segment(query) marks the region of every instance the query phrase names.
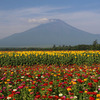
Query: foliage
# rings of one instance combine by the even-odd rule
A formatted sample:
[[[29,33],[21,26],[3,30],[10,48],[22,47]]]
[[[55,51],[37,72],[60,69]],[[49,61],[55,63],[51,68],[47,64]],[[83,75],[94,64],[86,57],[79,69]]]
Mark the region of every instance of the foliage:
[[[17,48],[12,47],[6,48],[8,47],[2,48],[1,46],[0,51],[49,51],[53,50],[51,51],[56,50],[100,50],[100,44],[98,44],[97,40],[95,40],[92,45],[88,45],[84,44],[72,46],[70,44],[69,46],[63,45],[61,46],[60,44],[59,46],[53,45],[53,47],[44,48],[40,47],[36,48],[38,47],[20,47],[22,48],[15,47]]]

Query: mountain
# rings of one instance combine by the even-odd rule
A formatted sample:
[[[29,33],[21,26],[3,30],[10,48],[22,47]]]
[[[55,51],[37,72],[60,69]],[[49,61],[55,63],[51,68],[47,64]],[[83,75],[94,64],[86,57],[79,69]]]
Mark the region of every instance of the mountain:
[[[100,43],[100,35],[98,34],[92,34],[78,29],[66,23],[61,20],[57,19],[53,19],[48,22],[49,23],[42,24],[36,27],[20,33],[16,33],[10,36],[0,40],[0,47],[21,47],[19,46],[26,47],[31,46],[35,47],[39,47],[52,46],[55,44],[56,45],[70,45],[87,44],[92,44],[94,40],[98,39],[98,43]]]

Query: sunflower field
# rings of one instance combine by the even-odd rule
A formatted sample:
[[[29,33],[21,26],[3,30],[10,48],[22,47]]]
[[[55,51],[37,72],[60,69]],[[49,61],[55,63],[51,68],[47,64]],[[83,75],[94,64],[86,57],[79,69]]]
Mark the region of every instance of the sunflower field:
[[[1,66],[10,65],[14,66],[21,65],[28,65],[43,64],[50,65],[54,64],[59,65],[68,65],[75,64],[79,65],[86,64],[86,65],[99,64],[100,62],[100,51],[15,51],[17,52],[13,51],[1,51],[0,54],[0,64]]]

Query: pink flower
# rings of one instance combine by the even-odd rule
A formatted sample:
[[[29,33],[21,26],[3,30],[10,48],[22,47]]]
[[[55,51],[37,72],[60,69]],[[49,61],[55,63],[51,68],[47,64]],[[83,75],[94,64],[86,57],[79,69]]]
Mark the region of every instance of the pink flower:
[[[0,99],[4,99],[4,96],[1,97],[0,95]]]
[[[63,96],[63,100],[65,100],[66,96]]]
[[[7,87],[3,87],[3,90],[7,89],[5,88]]]
[[[14,94],[20,94],[20,92],[18,91]]]
[[[73,96],[69,98],[71,99],[75,98],[73,97]]]
[[[34,94],[34,92],[30,92],[30,94]]]
[[[12,89],[10,89],[7,91],[12,91]]]
[[[100,79],[100,77],[97,78]]]
[[[22,86],[17,87],[20,89],[21,89],[24,87]]]
[[[3,77],[3,78],[0,79],[3,80],[7,77]]]
[[[3,90],[0,90],[0,94],[2,91]]]

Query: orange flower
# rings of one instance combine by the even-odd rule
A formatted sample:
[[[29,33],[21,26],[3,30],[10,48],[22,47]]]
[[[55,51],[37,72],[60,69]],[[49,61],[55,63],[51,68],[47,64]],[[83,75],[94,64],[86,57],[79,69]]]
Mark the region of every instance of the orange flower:
[[[44,88],[41,89],[42,91],[46,89]]]
[[[95,96],[100,98],[100,94],[98,94]]]

